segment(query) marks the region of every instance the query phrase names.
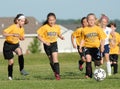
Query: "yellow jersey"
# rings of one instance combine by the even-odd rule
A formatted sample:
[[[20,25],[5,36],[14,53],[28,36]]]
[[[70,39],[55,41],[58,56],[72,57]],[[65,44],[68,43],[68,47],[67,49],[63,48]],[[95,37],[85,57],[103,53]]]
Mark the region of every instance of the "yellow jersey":
[[[120,37],[119,33],[115,32],[115,40],[113,40],[113,45],[110,41],[110,54],[118,54],[119,53],[119,49]],[[110,36],[110,40],[112,40],[112,36]]]
[[[83,28],[82,33],[82,40],[84,40],[84,46],[90,48],[96,48],[100,47],[100,40],[104,40],[106,37],[106,35],[103,31],[103,29],[97,26],[93,26],[95,27],[87,27]]]
[[[18,25],[14,24],[4,30],[2,31],[8,34],[19,34],[20,37],[24,37],[24,28],[22,28],[24,27],[20,28],[16,26]],[[6,36],[6,42],[13,44],[15,44],[19,43],[19,37],[11,36]]]
[[[77,29],[72,33],[72,35],[75,39],[76,37],[76,42],[77,46],[80,46],[81,38],[81,32],[83,28],[82,27]]]
[[[42,26],[37,30],[37,34],[41,36],[43,39],[44,40],[47,42],[52,43],[57,41],[58,35],[62,34],[61,33],[60,27],[61,26],[57,25],[52,26],[52,27],[47,24]]]

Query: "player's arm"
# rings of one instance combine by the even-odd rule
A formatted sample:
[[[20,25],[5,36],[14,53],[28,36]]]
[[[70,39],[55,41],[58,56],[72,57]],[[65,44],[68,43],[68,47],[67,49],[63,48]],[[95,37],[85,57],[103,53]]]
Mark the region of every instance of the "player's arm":
[[[62,40],[64,40],[64,37],[60,34],[57,36]]]
[[[103,52],[104,52],[104,48],[105,40],[103,38],[101,41],[100,51]]]
[[[82,39],[80,43],[79,51],[82,52],[82,48],[84,44],[84,40]]]
[[[47,45],[50,46],[50,43],[46,42],[42,37],[43,36],[38,35],[38,38],[42,43]]]
[[[71,37],[71,41],[73,46],[73,48],[77,48],[77,47],[74,40],[75,38],[72,33]]]
[[[3,31],[3,36],[7,37],[10,36],[19,37],[19,34],[14,34],[16,33],[12,34],[13,33],[9,34],[11,33],[7,33]]]

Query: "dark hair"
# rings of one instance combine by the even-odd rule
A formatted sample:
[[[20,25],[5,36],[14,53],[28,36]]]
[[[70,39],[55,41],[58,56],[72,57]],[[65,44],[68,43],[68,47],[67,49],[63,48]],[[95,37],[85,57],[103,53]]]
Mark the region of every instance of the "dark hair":
[[[87,20],[89,16],[92,15],[95,17],[96,20],[96,15],[93,13],[89,13],[87,16]]]
[[[20,16],[24,16],[24,14],[17,14],[17,15],[14,19],[14,23],[17,24],[17,21]],[[28,21],[25,17],[25,24],[28,24]]]
[[[81,24],[83,24],[83,20],[88,18],[84,17],[81,19]]]
[[[106,26],[111,27],[112,24],[114,27],[117,27],[116,24],[117,23],[111,22]]]
[[[43,25],[48,24],[48,20],[50,16],[54,16],[56,20],[56,15],[53,13],[49,13],[47,16],[47,18],[45,22],[43,22]]]

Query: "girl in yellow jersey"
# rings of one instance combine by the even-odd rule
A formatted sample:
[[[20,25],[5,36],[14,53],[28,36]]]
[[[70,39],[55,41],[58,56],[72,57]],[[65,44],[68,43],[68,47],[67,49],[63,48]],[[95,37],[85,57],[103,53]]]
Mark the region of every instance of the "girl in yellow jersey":
[[[55,75],[56,79],[56,80],[60,80],[60,72],[58,58],[58,54],[57,39],[58,37],[63,40],[64,40],[64,37],[61,35],[60,26],[56,24],[56,17],[54,13],[50,13],[47,15],[47,19],[46,21],[43,25],[43,26],[40,27],[37,32],[39,40],[43,42],[44,46],[44,49],[50,61],[50,64],[53,71]]]
[[[82,52],[79,51],[79,48],[81,40],[81,32],[84,27],[88,26],[87,18],[85,17],[84,17],[81,19],[81,23],[82,27],[78,28],[72,33],[71,38],[72,43],[73,47],[78,49],[78,52],[81,58],[79,61],[79,70],[82,71],[83,70],[83,66],[82,66],[85,60],[84,53],[84,47],[82,48]],[[74,40],[74,39],[76,39],[76,45]]]
[[[100,65],[96,63],[97,60],[97,62],[101,60],[100,50],[102,53],[104,50],[104,40],[106,36],[102,29],[99,27],[95,25],[96,20],[96,16],[92,13],[91,13],[87,15],[88,27],[83,28],[82,33],[82,40],[80,46],[80,52],[82,48],[83,43],[85,48],[84,51],[85,49],[86,64],[86,76],[84,77],[89,78],[89,77],[92,78],[92,64],[91,66],[92,58],[95,63],[95,66],[99,66]],[[100,46],[101,44],[101,48]]]
[[[15,18],[14,20],[14,24],[7,28],[3,31],[3,35],[5,36],[6,40],[5,39],[3,50],[4,58],[8,60],[8,76],[9,80],[12,80],[13,74],[13,62],[14,64],[13,57],[14,57],[13,52],[15,52],[18,56],[19,67],[20,67],[19,69],[22,75],[28,75],[28,74],[24,69],[24,59],[21,47],[20,48],[19,41],[22,40],[20,41],[24,40],[24,30],[23,26],[25,23],[26,25],[28,21],[27,20],[23,14],[18,14]]]
[[[119,50],[120,38],[120,34],[116,32],[115,33],[116,28],[116,24],[112,22],[108,25],[109,28],[110,26],[113,32],[111,35],[110,40],[110,55],[111,67],[113,67],[113,74],[119,73],[118,72],[118,56],[120,49]]]

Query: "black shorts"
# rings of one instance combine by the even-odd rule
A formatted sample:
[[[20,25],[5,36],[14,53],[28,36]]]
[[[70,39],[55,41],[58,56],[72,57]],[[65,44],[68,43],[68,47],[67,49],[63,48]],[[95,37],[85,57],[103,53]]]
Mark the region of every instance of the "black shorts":
[[[58,49],[57,42],[53,42],[55,43],[50,43],[50,46],[48,46],[44,44],[44,49],[46,53],[49,57],[50,54],[51,56],[53,52],[58,52]]]
[[[110,61],[113,62],[118,62],[118,54],[110,54]]]
[[[98,60],[101,60],[101,53],[99,49],[100,48],[84,48],[85,51],[85,55],[89,55],[87,54],[91,55],[92,59],[92,61],[96,60],[100,61]]]
[[[5,41],[4,44],[3,48],[3,52],[4,58],[8,60],[13,58],[14,56],[13,52],[15,52],[15,50],[19,47],[19,43],[17,44],[12,44]]]
[[[85,56],[84,47],[82,47],[82,52],[80,52],[79,47],[78,45],[77,48],[78,52],[81,57]]]

